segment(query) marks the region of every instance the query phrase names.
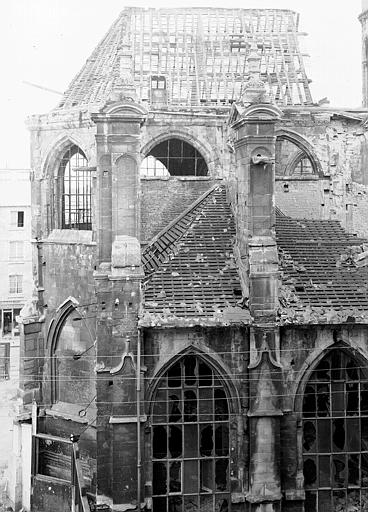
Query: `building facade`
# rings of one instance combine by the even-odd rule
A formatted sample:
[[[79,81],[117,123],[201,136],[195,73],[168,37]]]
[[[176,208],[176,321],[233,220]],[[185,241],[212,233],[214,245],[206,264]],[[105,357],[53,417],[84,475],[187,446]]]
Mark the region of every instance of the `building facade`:
[[[22,504],[33,510],[136,510],[142,508],[156,512],[212,511],[307,512],[366,509],[368,496],[367,401],[368,316],[367,197],[368,188],[366,110],[340,110],[313,104],[299,46],[297,14],[287,10],[181,9],[150,9],[126,8],[68,88],[55,111],[28,119],[32,144],[32,227],[35,240],[33,262],[36,293],[22,312],[22,391],[24,410],[17,423],[32,456],[30,502]]]
[[[0,420],[2,435],[0,442],[0,503],[5,505],[8,501],[7,496],[12,473],[12,449],[13,419],[14,413],[17,409],[17,391],[19,387],[19,347],[20,335],[17,320],[21,310],[32,294],[33,283],[32,274],[31,223],[31,189],[29,177],[30,171],[25,169],[0,169],[0,307]]]
[[[1,251],[0,304],[1,314],[0,318],[1,332],[1,338],[13,338],[20,335],[16,319],[25,303],[31,295],[33,286],[32,273],[31,226],[31,190],[29,178],[29,170],[3,169],[0,172],[1,202],[0,240]]]

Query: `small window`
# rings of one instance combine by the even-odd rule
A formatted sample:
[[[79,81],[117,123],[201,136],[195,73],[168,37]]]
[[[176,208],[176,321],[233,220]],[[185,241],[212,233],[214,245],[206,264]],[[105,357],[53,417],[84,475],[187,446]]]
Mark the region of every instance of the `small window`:
[[[166,89],[166,78],[163,76],[152,76],[151,79],[151,89]]]
[[[18,211],[12,211],[11,214],[11,226],[14,227],[23,228],[24,226],[24,211],[22,210]]]
[[[9,278],[9,294],[19,294],[23,293],[23,275],[10,275]]]
[[[24,242],[22,241],[10,241],[9,244],[9,259],[12,260],[18,260],[23,258],[23,254]]]

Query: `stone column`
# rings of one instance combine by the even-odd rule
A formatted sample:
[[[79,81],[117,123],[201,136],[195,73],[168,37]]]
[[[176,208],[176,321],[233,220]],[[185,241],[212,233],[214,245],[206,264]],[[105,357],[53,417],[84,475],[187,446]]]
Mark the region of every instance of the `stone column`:
[[[92,114],[92,119],[97,127],[96,141],[97,157],[97,188],[98,194],[96,218],[98,254],[99,262],[107,262],[111,260],[111,247],[116,236],[125,235],[139,238],[139,226],[140,220],[138,196],[139,192],[140,142],[141,127],[145,119],[146,112],[142,106],[136,103],[132,99],[116,93],[118,99],[110,102],[99,112]]]
[[[97,222],[98,269],[94,274],[97,303],[97,338],[96,342],[97,360],[97,503],[124,510],[136,509],[142,495],[138,490],[140,480],[140,425],[143,418],[137,405],[137,399],[140,380],[140,362],[137,356],[139,339],[138,316],[141,300],[141,282],[143,275],[139,237],[140,214],[139,198],[140,134],[146,111],[134,101],[134,93],[128,73],[129,59],[123,47],[120,63],[124,72],[121,90],[114,91],[112,100],[100,111],[91,116],[97,127],[96,143],[97,147],[97,188],[98,194],[96,218]]]
[[[138,493],[141,430],[139,425],[146,420],[137,401],[140,397],[136,387],[141,378],[138,358],[139,348],[138,314],[141,300],[141,280],[143,276],[139,241],[134,237],[117,235],[113,244],[111,264],[101,264],[99,270],[95,272],[97,307],[97,429],[97,503],[112,506],[120,506],[119,510],[129,510],[136,509],[138,499],[143,502],[142,493]]]
[[[252,48],[248,59],[251,79],[244,85],[244,95],[234,107],[231,115],[232,127],[235,133],[234,145],[237,167],[237,202],[236,206],[237,228],[237,249],[240,260],[241,283],[247,287],[242,291],[249,294],[249,306],[253,321],[251,332],[251,361],[249,367],[249,384],[250,408],[248,412],[250,427],[250,483],[247,497],[251,511],[264,512],[275,512],[280,510],[281,490],[279,461],[280,457],[280,418],[282,414],[279,402],[281,391],[281,366],[279,362],[279,340],[276,316],[278,305],[278,259],[275,235],[274,190],[274,168],[276,143],[275,126],[281,116],[280,110],[269,100],[264,84],[260,78],[260,59],[256,48]]]

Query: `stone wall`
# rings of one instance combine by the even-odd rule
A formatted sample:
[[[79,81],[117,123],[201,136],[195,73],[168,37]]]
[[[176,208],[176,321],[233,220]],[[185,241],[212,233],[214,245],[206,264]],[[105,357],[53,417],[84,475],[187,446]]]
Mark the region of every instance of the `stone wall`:
[[[141,181],[141,241],[149,241],[163,229],[167,227],[169,223],[182,213],[207,190],[216,183],[222,182],[219,180],[214,180],[210,178],[202,178],[198,179],[193,177],[183,178],[169,177],[171,178],[143,178]]]
[[[285,178],[281,180],[276,178],[275,189],[275,203],[285,215],[297,218],[319,219],[323,218],[324,206],[324,191],[326,190],[329,195],[329,181],[316,179],[301,180],[289,178]]]

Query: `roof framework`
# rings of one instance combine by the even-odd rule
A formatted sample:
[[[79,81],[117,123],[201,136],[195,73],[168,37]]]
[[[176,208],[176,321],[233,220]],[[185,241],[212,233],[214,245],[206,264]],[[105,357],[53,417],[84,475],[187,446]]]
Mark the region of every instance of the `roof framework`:
[[[240,98],[243,85],[249,78],[247,59],[252,44],[256,44],[261,55],[261,77],[268,87],[272,97],[278,104],[285,105],[312,104],[312,100],[302,54],[299,47],[298,14],[288,10],[266,9],[220,9],[210,8],[154,9],[126,8],[93,53],[69,87],[60,106],[66,108],[80,104],[105,102],[113,88],[124,83],[133,82],[140,101],[150,100],[151,77],[165,77],[169,104],[187,106],[217,104],[228,104]]]

